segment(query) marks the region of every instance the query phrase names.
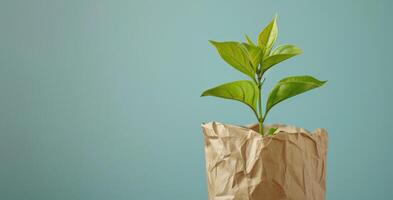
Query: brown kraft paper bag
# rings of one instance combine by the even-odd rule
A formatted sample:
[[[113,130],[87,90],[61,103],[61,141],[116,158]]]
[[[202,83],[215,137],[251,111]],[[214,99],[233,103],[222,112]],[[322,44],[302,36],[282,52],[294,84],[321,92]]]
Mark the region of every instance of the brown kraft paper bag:
[[[278,128],[274,136],[262,136],[257,132],[258,124],[250,128],[232,125],[223,124],[216,122],[211,122],[202,124],[205,142],[205,148],[208,194],[209,200],[324,200],[326,189],[326,166],[327,146],[328,138],[326,130],[322,129],[318,129],[311,133],[303,129],[290,126],[280,125],[273,125],[264,127],[266,132],[270,127],[274,127]]]

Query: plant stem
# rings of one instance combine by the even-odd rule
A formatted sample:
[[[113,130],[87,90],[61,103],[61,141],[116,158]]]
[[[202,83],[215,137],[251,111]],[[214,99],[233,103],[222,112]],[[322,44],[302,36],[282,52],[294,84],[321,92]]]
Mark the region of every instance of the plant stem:
[[[259,119],[258,117],[259,125],[259,133],[263,136],[264,136],[263,129],[263,121],[262,104],[262,99],[261,101],[262,97],[261,98],[262,94],[262,86],[263,82],[261,82],[261,77],[262,79],[261,75],[259,78],[258,76],[258,81],[259,97],[258,103]]]

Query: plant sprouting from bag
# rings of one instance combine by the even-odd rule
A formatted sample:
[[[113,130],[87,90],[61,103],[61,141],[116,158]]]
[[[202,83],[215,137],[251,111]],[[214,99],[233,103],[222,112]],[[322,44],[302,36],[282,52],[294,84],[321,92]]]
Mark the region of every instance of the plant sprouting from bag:
[[[265,80],[264,76],[267,71],[279,63],[302,53],[301,49],[292,44],[281,45],[273,49],[278,34],[278,30],[276,22],[277,16],[275,16],[271,22],[259,33],[257,44],[253,43],[251,39],[246,35],[246,43],[231,41],[225,42],[209,41],[217,50],[222,59],[231,66],[249,77],[252,80],[243,80],[226,83],[204,91],[201,96],[212,96],[239,101],[247,105],[254,113],[259,123],[259,134],[265,135],[263,131],[263,124],[270,110],[277,104],[289,98],[321,86],[327,81],[321,81],[311,76],[297,76],[287,77],[279,81],[271,91],[267,98],[267,102],[264,108],[264,113],[262,106],[262,97],[261,93],[263,84]],[[271,128],[266,134],[273,135],[276,129]]]

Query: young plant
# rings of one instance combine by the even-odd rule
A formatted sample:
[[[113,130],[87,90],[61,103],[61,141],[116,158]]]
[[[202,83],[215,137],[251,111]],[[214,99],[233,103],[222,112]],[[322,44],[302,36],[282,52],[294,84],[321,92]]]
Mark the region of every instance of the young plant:
[[[247,35],[245,37],[247,42],[243,43],[231,41],[227,42],[223,42],[209,41],[217,50],[222,59],[234,68],[248,76],[252,80],[243,80],[226,83],[204,91],[201,96],[212,96],[239,101],[251,108],[259,122],[259,132],[262,136],[265,135],[263,131],[263,123],[272,107],[284,100],[318,87],[322,86],[326,81],[321,81],[309,76],[294,76],[285,78],[279,81],[275,87],[271,91],[267,99],[267,102],[263,112],[262,107],[261,92],[263,84],[265,80],[264,73],[277,64],[302,53],[302,50],[294,45],[287,44],[279,46],[272,51],[278,34],[278,30],[276,22],[277,16],[275,16],[271,22],[265,27],[259,35],[257,44],[254,44]],[[272,136],[276,129],[270,129],[267,134]]]

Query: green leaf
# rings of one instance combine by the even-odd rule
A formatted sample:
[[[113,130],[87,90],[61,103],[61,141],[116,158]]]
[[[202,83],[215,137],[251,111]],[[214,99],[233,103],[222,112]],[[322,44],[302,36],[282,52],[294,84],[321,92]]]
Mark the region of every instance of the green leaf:
[[[253,46],[245,43],[243,43],[247,50],[249,55],[249,59],[251,60],[252,66],[254,71],[257,71],[258,66],[261,61],[263,54],[263,50],[257,46]]]
[[[318,87],[322,86],[326,81],[321,81],[314,78],[310,76],[294,76],[292,77],[288,77],[281,80],[278,83],[273,89],[270,93],[267,101],[266,112],[265,116],[273,106],[282,101],[289,98],[305,92]]]
[[[201,96],[212,96],[239,101],[247,105],[251,108],[253,109],[254,113],[256,113],[257,100],[259,96],[259,93],[257,85],[254,82],[246,80],[240,80],[242,81],[237,81],[224,84],[207,90],[203,92]]]
[[[278,32],[277,23],[276,25],[277,14],[273,19],[263,30],[259,35],[258,38],[258,45],[263,48],[265,49],[264,56],[265,57],[269,56],[270,54],[270,52],[277,38]]]
[[[249,37],[245,34],[245,37],[248,44],[252,46],[256,46]]]
[[[262,61],[262,71],[264,72],[266,71],[275,65],[290,58],[300,54],[303,53],[302,50],[294,45],[284,45],[280,46],[273,51],[271,55]]]
[[[279,128],[270,128],[268,131],[267,135],[274,135],[275,131]]]
[[[222,42],[210,41],[216,48],[222,58],[229,64],[236,69],[250,77],[254,80],[255,74],[253,67],[251,64],[250,57],[247,50],[245,46],[240,43],[236,42]]]

